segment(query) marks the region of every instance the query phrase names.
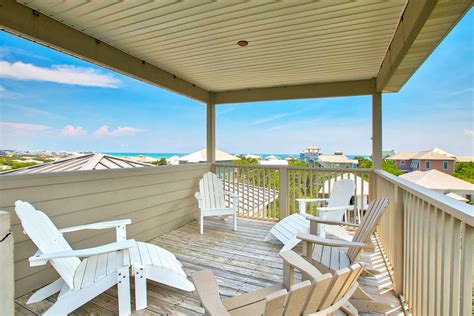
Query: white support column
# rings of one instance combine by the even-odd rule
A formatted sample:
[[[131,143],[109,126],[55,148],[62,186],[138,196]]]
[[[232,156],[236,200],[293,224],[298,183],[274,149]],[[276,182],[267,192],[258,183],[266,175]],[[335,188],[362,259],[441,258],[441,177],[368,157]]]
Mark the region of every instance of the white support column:
[[[372,95],[372,153],[373,169],[382,169],[382,98],[380,92],[377,92]]]
[[[215,136],[215,106],[214,97],[213,93],[209,93],[209,101],[207,104],[207,162],[211,163],[215,163],[215,152],[216,148],[215,143],[216,145]]]

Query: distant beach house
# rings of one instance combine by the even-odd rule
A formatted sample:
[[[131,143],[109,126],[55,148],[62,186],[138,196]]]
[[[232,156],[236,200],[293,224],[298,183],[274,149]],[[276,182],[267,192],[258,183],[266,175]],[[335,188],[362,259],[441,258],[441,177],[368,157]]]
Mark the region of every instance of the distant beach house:
[[[261,156],[252,154],[249,154],[245,155],[246,160],[247,159],[251,159],[260,160],[263,158]]]
[[[320,148],[315,145],[311,145],[305,149],[300,153],[300,160],[305,161],[310,166],[315,166],[318,164],[320,152]]]
[[[449,196],[458,200],[473,200],[474,192],[474,184],[462,180],[437,170],[431,170],[427,171],[414,171],[401,175],[399,177],[422,186],[429,189],[434,190]]]
[[[195,163],[206,162],[207,160],[207,152],[206,148],[201,150],[181,157],[179,157],[179,162],[180,164],[191,163]],[[224,163],[228,163],[234,161],[239,160],[241,159],[235,156],[216,149],[215,154],[215,158],[216,162]]]
[[[99,170],[116,169],[128,168],[147,167],[153,167],[153,165],[134,161],[122,158],[99,153],[88,154],[41,164],[0,173],[3,175],[20,175],[27,174],[50,173],[58,172]]]
[[[437,170],[449,174],[453,173],[457,158],[452,154],[438,148],[434,148],[430,150],[417,152],[404,152],[391,156],[385,159],[393,161],[400,170],[407,172],[418,170],[419,171]]]
[[[358,165],[358,160],[353,159],[349,159],[348,157],[344,155],[342,151],[338,150],[336,150],[334,154],[335,155],[319,155],[319,163],[322,167],[329,168],[356,168]]]

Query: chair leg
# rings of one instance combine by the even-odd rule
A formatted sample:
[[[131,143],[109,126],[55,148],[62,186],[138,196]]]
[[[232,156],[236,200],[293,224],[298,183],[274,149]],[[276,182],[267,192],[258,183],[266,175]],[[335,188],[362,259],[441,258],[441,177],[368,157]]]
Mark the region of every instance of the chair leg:
[[[118,297],[119,311],[119,315],[130,315],[131,313],[130,287],[130,283],[129,266],[122,266],[117,269],[117,273]],[[121,257],[121,254],[118,255]]]
[[[200,234],[203,234],[203,223],[204,217],[202,213],[200,215]]]
[[[135,272],[134,276],[135,278],[135,308],[137,311],[143,309],[147,308],[147,284],[146,271],[144,267],[138,266],[134,268]]]
[[[233,218],[233,230],[236,231],[237,231],[237,215],[238,214],[234,213]]]

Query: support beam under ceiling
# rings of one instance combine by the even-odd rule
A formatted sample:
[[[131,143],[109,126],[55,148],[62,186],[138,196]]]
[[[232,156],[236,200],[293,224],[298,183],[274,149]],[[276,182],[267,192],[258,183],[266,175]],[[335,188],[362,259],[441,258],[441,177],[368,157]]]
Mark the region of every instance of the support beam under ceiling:
[[[376,87],[377,91],[390,91],[397,92],[408,80],[412,75],[470,8],[473,3],[469,0],[447,1],[425,0],[409,0],[380,68],[376,81]]]
[[[134,78],[191,98],[206,103],[208,102],[209,92],[160,68],[156,67],[83,33],[44,15],[12,0],[1,0],[0,5],[0,28],[9,32],[82,59]]]
[[[293,86],[275,87],[251,89],[247,89],[219,92],[214,92],[214,100],[216,104],[235,103],[267,101],[297,99],[339,97],[367,95],[371,95],[375,90],[375,83],[373,79],[339,82],[318,83]]]

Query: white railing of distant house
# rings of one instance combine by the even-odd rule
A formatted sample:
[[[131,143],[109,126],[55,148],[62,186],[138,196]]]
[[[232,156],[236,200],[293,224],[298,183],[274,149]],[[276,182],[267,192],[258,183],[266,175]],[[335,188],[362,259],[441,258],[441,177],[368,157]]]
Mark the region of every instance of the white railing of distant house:
[[[352,201],[354,208],[347,213],[347,222],[358,222],[367,206],[369,194],[370,169],[337,168],[339,169],[327,168],[293,167],[283,166],[271,166],[228,164],[213,164],[217,176],[223,181],[225,190],[237,193],[240,197],[238,209],[238,216],[243,217],[271,221],[277,221],[298,211],[297,198],[321,198],[329,196],[333,183],[341,179],[350,179],[354,180],[356,187]],[[317,215],[316,204],[310,203],[306,212]]]
[[[375,184],[375,194],[379,197],[384,196],[389,198],[390,206],[383,216],[378,229],[378,234],[388,260],[395,291],[402,296],[407,308],[414,315],[472,315],[473,274],[474,214],[474,207],[447,197],[440,193],[424,188],[378,169],[374,172]]]

